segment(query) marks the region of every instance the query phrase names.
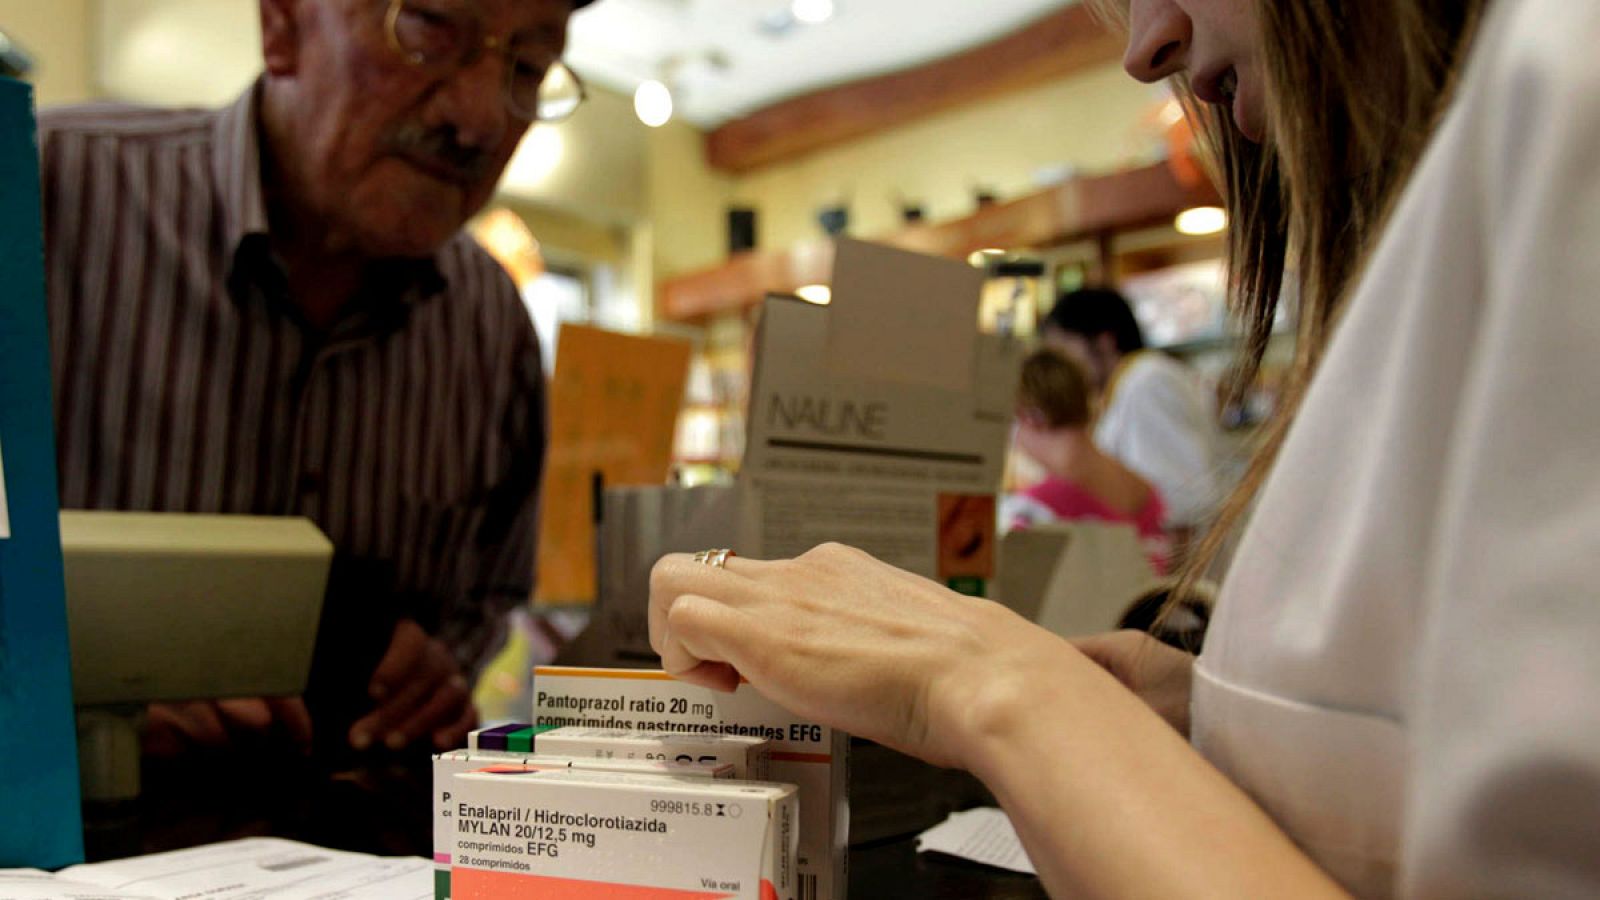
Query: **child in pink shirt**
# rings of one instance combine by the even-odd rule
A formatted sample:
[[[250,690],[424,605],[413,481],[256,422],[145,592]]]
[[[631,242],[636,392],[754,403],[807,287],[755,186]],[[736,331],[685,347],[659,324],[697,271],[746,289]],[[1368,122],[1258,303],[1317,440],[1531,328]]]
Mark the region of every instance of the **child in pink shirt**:
[[[1081,365],[1056,350],[1045,348],[1033,352],[1024,363],[1017,398],[1016,445],[1049,473],[1044,480],[1007,500],[1003,512],[1011,529],[1053,521],[1098,521],[1133,525],[1157,575],[1167,575],[1172,541],[1162,528],[1164,509],[1160,496],[1149,483],[1094,446],[1089,383]]]

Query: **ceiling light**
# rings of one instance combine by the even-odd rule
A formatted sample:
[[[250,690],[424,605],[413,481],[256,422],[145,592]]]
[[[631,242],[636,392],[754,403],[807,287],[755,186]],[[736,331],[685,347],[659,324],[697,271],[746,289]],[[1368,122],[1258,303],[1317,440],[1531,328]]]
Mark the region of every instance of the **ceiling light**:
[[[655,128],[666,124],[671,119],[673,112],[673,98],[669,89],[661,81],[649,80],[640,84],[635,93],[634,104],[637,116],[645,125]]]
[[[795,293],[804,301],[817,305],[829,305],[831,301],[831,287],[821,284],[812,284],[798,288]]]
[[[1185,235],[1200,236],[1216,234],[1224,230],[1228,224],[1228,217],[1223,209],[1216,207],[1196,207],[1184,211],[1176,217],[1175,227],[1178,232]]]
[[[823,23],[834,17],[835,7],[833,0],[792,0],[791,11],[795,19],[801,23],[814,25]]]

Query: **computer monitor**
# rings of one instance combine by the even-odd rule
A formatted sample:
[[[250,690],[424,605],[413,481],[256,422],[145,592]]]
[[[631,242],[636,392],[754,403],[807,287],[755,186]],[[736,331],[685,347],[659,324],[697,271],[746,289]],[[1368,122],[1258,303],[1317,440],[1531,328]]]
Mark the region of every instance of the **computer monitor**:
[[[309,519],[160,513],[62,511],[61,530],[74,698],[79,710],[79,744],[85,796],[91,799],[126,799],[138,794],[139,716],[147,702],[301,694],[307,682],[333,550],[332,544]]]

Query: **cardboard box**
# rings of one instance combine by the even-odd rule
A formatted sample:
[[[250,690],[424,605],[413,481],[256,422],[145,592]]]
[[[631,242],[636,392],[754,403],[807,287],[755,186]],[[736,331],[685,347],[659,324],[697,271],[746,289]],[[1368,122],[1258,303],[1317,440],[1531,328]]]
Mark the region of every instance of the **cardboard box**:
[[[534,722],[545,725],[630,729],[697,734],[747,735],[770,740],[770,772],[772,780],[799,787],[799,835],[797,896],[806,900],[843,900],[847,891],[848,809],[848,734],[795,716],[745,685],[729,695],[681,682],[661,671],[575,668],[548,666],[534,669]]]
[[[855,546],[888,563],[966,593],[985,595],[994,574],[994,494],[1001,487],[1023,345],[1013,339],[978,333],[977,314],[984,273],[963,263],[844,239],[835,246],[832,304],[821,307],[790,299],[768,298],[755,340],[745,456],[741,468],[740,552],[759,558],[790,558],[829,540]]]
[[[456,852],[457,825],[454,820],[454,776],[468,772],[503,767],[556,771],[568,769],[650,775],[671,775],[692,778],[733,779],[736,769],[731,763],[676,763],[654,760],[626,759],[580,759],[498,751],[482,751],[469,749],[434,755],[433,788],[435,802],[433,856],[435,872],[434,886],[435,900],[450,900],[453,894],[450,871]]]
[[[453,777],[458,850],[451,871],[456,900],[519,900],[530,897],[560,897],[569,900],[671,897],[742,900],[797,900],[795,867],[797,796],[793,785],[608,773],[531,767],[522,771],[472,772]]]

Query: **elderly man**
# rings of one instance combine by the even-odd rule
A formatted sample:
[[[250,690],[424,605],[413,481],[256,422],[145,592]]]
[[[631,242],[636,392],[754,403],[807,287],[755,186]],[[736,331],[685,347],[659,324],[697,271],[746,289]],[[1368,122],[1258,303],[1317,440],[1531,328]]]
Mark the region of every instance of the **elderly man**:
[[[338,748],[457,746],[477,718],[468,691],[473,675],[501,640],[503,614],[532,590],[536,495],[544,447],[543,385],[535,333],[510,279],[459,229],[487,200],[526,129],[569,116],[583,97],[581,84],[560,62],[568,19],[579,0],[260,0],[265,72],[233,106],[213,112],[90,107],[47,113],[40,127],[62,500],[65,507],[309,516],[334,540],[337,554],[308,698],[187,703],[152,707],[147,751],[170,754],[195,747],[286,742]]]

